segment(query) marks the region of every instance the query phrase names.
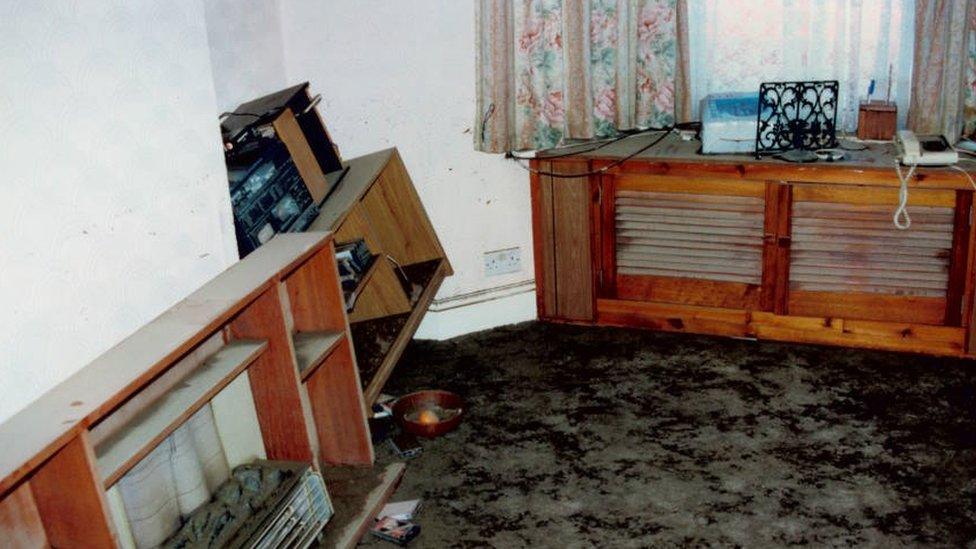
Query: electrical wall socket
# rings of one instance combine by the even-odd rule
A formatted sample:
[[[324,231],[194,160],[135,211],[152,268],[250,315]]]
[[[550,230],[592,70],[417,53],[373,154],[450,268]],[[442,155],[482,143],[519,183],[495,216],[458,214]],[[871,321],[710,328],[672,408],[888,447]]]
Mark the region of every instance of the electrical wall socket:
[[[510,248],[486,252],[484,254],[484,268],[486,276],[495,276],[510,273],[520,272],[521,268],[521,251],[519,247]]]

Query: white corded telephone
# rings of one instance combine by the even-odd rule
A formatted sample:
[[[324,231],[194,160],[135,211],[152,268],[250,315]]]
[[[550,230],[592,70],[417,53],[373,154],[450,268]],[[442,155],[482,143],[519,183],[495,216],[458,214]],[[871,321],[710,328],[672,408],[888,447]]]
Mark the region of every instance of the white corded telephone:
[[[909,130],[899,130],[894,138],[897,159],[894,166],[900,182],[899,197],[899,204],[893,215],[893,223],[897,229],[906,230],[911,227],[911,220],[907,211],[908,191],[908,183],[912,178],[918,166],[951,166],[958,162],[959,158],[956,151],[943,135],[928,135],[919,137]],[[900,165],[910,166],[906,175],[902,173]]]
[[[911,166],[941,166],[955,164],[959,159],[958,154],[947,140],[942,135],[934,135],[916,136],[911,130],[901,130],[896,133],[894,140],[898,160],[902,165]]]

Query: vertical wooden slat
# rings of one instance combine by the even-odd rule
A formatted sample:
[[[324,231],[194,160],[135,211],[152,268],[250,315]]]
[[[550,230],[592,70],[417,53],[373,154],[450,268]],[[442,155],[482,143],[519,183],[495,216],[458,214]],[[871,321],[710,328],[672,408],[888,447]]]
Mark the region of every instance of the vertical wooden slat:
[[[97,473],[94,453],[88,439],[88,431],[82,431],[38,469],[30,481],[30,487],[49,542],[52,547],[114,547],[116,543],[113,526],[106,497]]]
[[[552,177],[533,173],[530,179],[532,198],[533,239],[537,304],[537,314],[539,318],[551,318],[556,316],[556,293],[553,224],[552,191]],[[551,162],[533,160],[532,165],[535,170],[546,172],[551,169]]]
[[[321,456],[324,464],[369,465],[373,463],[374,454],[365,414],[365,406],[360,387],[360,382],[351,343],[346,337],[339,346],[309,378],[306,383],[313,412]]]
[[[272,124],[278,136],[285,145],[298,171],[315,203],[321,203],[326,196],[329,189],[326,178],[311,149],[308,142],[293,113],[290,109],[286,108],[275,120]]]
[[[778,189],[778,199],[776,237],[778,252],[776,263],[776,284],[774,292],[773,313],[780,315],[788,315],[788,303],[790,283],[790,263],[792,219],[792,186],[787,184],[779,184]]]
[[[778,272],[777,267],[779,252],[777,235],[780,200],[779,199],[779,191],[780,183],[768,181],[765,186],[764,232],[763,237],[762,266],[760,302],[760,309],[771,313],[775,307],[775,296]]]
[[[268,348],[248,370],[249,379],[268,458],[274,460],[291,460],[312,463],[314,459],[303,414],[300,391],[300,383],[291,336],[287,331],[278,288],[273,287],[263,293],[231,322],[231,333],[237,338],[254,338],[268,340]]]
[[[971,209],[970,224],[969,249],[969,256],[967,261],[966,284],[966,296],[964,300],[965,309],[963,318],[969,323],[965,333],[965,340],[964,347],[966,353],[971,355],[976,354],[976,278],[976,244],[976,223],[972,223],[973,219],[972,216],[976,216],[976,209]]]
[[[24,482],[0,501],[0,545],[6,548],[15,549],[36,549],[48,547],[45,531],[28,482]]]
[[[600,293],[603,279],[601,260],[602,255],[601,248],[601,201],[602,189],[599,175],[589,175],[587,185],[589,194],[588,215],[588,225],[589,233],[588,238],[591,262],[590,277],[591,289],[590,294],[592,303],[591,309],[595,318],[596,300]]]
[[[338,284],[338,273],[333,246],[329,245],[318,252],[297,270],[289,275],[285,281],[295,330],[300,331],[344,330],[348,327],[344,312],[345,304]]]
[[[610,174],[604,174],[600,176],[601,198],[599,223],[600,229],[600,250],[602,277],[599,295],[606,298],[612,298],[616,296],[616,257],[615,234],[615,177]]]
[[[963,297],[966,287],[966,277],[968,265],[970,234],[971,212],[973,204],[973,192],[966,190],[957,190],[953,226],[953,235],[946,296],[945,326],[958,326],[962,324],[963,304]]]
[[[553,229],[556,282],[556,300],[558,317],[569,320],[591,321],[594,317],[593,284],[590,232],[590,196],[589,177],[583,176],[578,178],[554,178],[552,186],[554,221]],[[554,165],[554,170],[562,174],[585,173],[589,164],[585,161],[566,161]]]

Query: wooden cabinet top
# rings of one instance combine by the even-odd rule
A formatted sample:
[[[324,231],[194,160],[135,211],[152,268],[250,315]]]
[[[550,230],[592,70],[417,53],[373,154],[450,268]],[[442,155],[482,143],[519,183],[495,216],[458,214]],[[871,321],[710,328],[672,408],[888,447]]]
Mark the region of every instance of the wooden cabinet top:
[[[327,197],[321,208],[320,214],[307,230],[312,231],[331,231],[337,229],[353,207],[366,193],[393,156],[399,154],[396,148],[389,148],[348,160],[342,164],[349,168],[333,193]]]
[[[700,141],[683,141],[678,135],[670,135],[656,145],[608,171],[610,173],[638,173],[701,177],[705,176],[758,181],[784,181],[897,187],[899,183],[895,170],[895,148],[890,142],[850,142],[850,148],[866,147],[862,150],[845,150],[846,159],[836,162],[791,163],[768,156],[760,160],[751,155],[699,155]],[[597,169],[620,160],[649,145],[660,134],[651,133],[627,138],[598,149],[551,160],[555,162],[589,160],[592,168]],[[972,185],[966,175],[953,168],[945,167],[919,167],[911,185],[918,188],[973,189]],[[958,166],[976,175],[976,162],[963,159]],[[533,160],[536,165],[547,160],[544,156]],[[580,145],[581,151],[586,151],[592,144]]]

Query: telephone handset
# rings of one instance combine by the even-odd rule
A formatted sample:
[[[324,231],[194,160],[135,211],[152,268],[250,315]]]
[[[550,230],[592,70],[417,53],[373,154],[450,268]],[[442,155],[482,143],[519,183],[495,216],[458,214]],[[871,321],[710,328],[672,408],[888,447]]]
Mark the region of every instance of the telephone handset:
[[[901,130],[896,133],[894,141],[898,161],[903,165],[910,166],[938,166],[955,164],[958,160],[958,154],[944,136],[934,135],[916,136],[911,130]]]

